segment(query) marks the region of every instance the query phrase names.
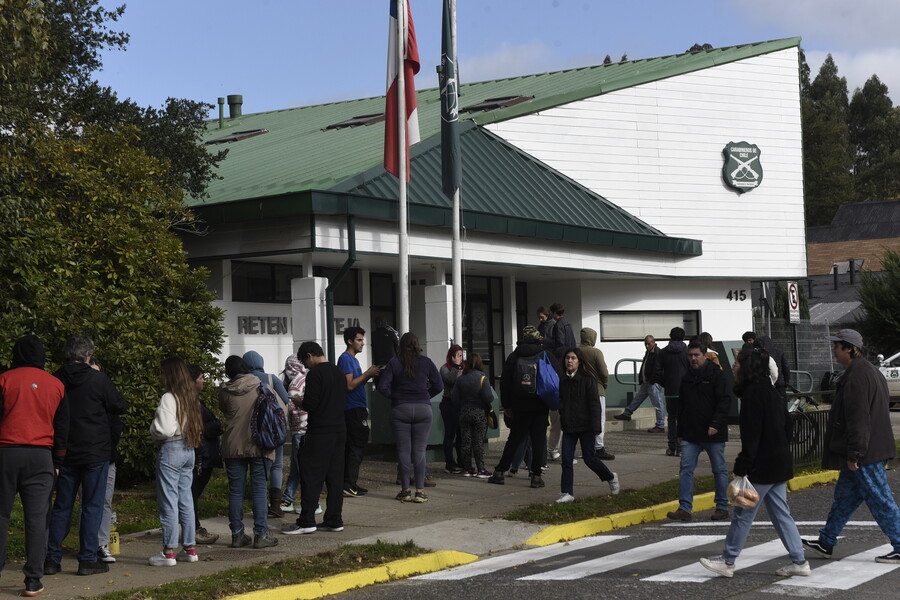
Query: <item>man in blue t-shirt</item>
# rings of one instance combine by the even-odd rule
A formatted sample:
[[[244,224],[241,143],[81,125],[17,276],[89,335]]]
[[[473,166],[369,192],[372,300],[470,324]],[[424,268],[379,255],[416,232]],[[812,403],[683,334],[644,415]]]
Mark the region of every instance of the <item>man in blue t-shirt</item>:
[[[343,493],[345,497],[357,497],[365,494],[368,490],[357,485],[359,471],[369,437],[368,414],[365,387],[365,383],[381,371],[375,364],[363,372],[356,356],[360,353],[365,345],[365,330],[360,327],[349,327],[344,330],[343,335],[347,350],[339,357],[338,368],[345,374],[347,381],[347,389],[345,407],[346,430],[344,484]]]

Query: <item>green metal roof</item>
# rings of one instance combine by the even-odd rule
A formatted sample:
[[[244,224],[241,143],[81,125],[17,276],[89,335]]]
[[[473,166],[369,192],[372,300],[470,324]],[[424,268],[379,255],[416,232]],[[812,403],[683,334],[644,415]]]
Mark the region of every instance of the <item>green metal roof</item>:
[[[688,255],[702,254],[700,241],[667,236],[607,200],[483,128],[469,122],[461,126],[460,140],[463,159],[462,223],[469,230]],[[415,146],[411,159],[412,176],[408,189],[410,220],[415,223],[448,227],[452,225],[451,202],[442,192],[440,135],[436,135]],[[370,199],[384,199],[396,207],[397,181],[379,165],[346,180],[328,191],[365,198],[367,202],[354,202],[353,212],[357,215],[373,211],[365,206]],[[387,218],[396,221],[396,208]]]
[[[209,185],[209,199],[190,201],[193,206],[207,206],[277,196],[309,195],[312,191],[329,189],[358,174],[381,164],[383,148],[383,123],[325,131],[327,126],[358,116],[384,112],[384,100],[384,96],[246,115],[226,122],[221,130],[217,120],[210,121],[205,141],[247,130],[267,129],[268,133],[224,145],[230,152],[218,170],[223,179]],[[676,55],[463,85],[460,90],[460,109],[492,98],[521,95],[534,99],[509,107],[470,114],[478,124],[497,122],[612,91],[798,46],[801,38],[784,39]],[[426,140],[440,131],[439,89],[433,88],[417,92],[421,137]]]

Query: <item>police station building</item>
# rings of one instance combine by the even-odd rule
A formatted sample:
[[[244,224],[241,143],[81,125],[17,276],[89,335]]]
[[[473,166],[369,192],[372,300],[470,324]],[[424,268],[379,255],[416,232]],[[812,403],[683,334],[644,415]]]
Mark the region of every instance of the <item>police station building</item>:
[[[681,326],[691,335],[708,330],[716,340],[737,340],[752,324],[750,281],[797,279],[806,276],[799,75],[799,37],[677,55],[462,85],[459,103],[462,159],[463,348],[483,356],[494,382],[523,325],[536,323],[535,308],[561,302],[575,330],[594,328],[611,371],[620,359],[643,357],[643,336],[651,333],[664,343],[672,326]],[[229,97],[230,116],[210,123],[205,143],[230,150],[206,199],[193,204],[209,231],[183,239],[192,264],[210,269],[209,285],[225,312],[225,356],[255,349],[264,356],[269,371],[279,370],[300,341],[314,339],[326,347],[330,321],[338,354],[343,351],[342,328],[358,324],[370,332],[379,318],[396,325],[398,254],[397,180],[382,169],[384,97],[242,115],[240,96]],[[418,91],[418,108],[422,141],[412,147],[409,193],[410,325],[437,364],[443,363],[453,329],[451,299],[451,204],[441,190],[439,89]],[[343,267],[346,275],[333,289],[333,311],[327,310],[325,289]],[[626,387],[610,386],[608,405],[624,405]],[[364,369],[369,361],[366,351],[360,357]]]

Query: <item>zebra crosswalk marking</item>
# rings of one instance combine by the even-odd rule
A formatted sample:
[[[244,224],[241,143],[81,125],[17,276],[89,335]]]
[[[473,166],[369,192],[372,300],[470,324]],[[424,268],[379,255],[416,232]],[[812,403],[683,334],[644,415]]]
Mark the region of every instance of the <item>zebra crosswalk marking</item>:
[[[719,535],[687,535],[649,544],[595,559],[571,565],[546,572],[523,577],[518,580],[574,580],[610,571],[637,563],[668,555],[689,548],[712,543],[723,540],[725,536]]]
[[[751,567],[787,554],[780,539],[776,539],[762,544],[746,548],[742,551],[735,564],[735,571]],[[694,562],[686,566],[641,579],[643,581],[668,582],[682,582],[703,583],[720,576],[711,572],[698,563]]]
[[[819,566],[815,564],[823,561],[815,561],[811,564],[814,568],[810,577],[796,577],[775,583],[784,586],[848,590],[897,569],[900,565],[882,564],[874,562],[875,557],[889,552],[893,549],[889,543],[860,553],[836,560],[829,561],[827,565]]]
[[[629,537],[624,535],[610,535],[606,536],[597,536],[553,544],[549,546],[526,550],[504,555],[485,559],[447,570],[417,576],[411,579],[442,580],[460,580],[494,572],[502,569],[514,567],[530,562],[554,557],[569,552],[592,547],[623,539]]]

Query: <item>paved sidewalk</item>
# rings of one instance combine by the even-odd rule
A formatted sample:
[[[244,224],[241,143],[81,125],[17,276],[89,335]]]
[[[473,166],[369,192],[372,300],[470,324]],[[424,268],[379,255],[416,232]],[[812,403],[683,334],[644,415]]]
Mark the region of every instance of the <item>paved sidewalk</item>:
[[[270,520],[270,526],[280,541],[277,547],[261,550],[229,548],[230,536],[226,517],[204,520],[203,526],[222,537],[216,545],[199,547],[200,563],[181,563],[171,568],[155,568],[147,565],[147,558],[160,550],[161,537],[158,531],[126,536],[121,540],[121,552],[107,574],[82,577],[73,574],[78,564],[72,554],[64,555],[62,573],[44,578],[45,593],[40,597],[50,599],[88,597],[106,592],[153,585],[217,572],[229,568],[318,553],[350,542],[412,540],[421,547],[438,550],[457,550],[478,555],[507,550],[521,545],[541,529],[540,525],[510,522],[495,517],[516,508],[535,502],[553,502],[559,495],[560,463],[552,462],[544,477],[548,487],[531,490],[527,474],[507,478],[504,486],[488,484],[486,480],[445,474],[441,462],[428,465],[438,486],[426,489],[430,500],[425,504],[401,503],[393,499],[397,492],[395,463],[368,456],[363,464],[360,483],[371,491],[365,497],[344,499],[345,530],[340,533],[318,532],[310,535],[286,536],[279,533],[282,521],[290,523],[290,518]],[[622,489],[635,489],[677,478],[679,459],[665,456],[665,435],[636,431],[608,431],[606,446],[617,457],[607,465],[619,475]],[[610,493],[608,485],[602,482],[580,462],[575,467],[575,497]],[[18,596],[22,589],[21,564],[8,563],[0,580],[0,598]],[[726,447],[726,458],[730,466],[739,449],[736,425],[730,428],[731,440]],[[489,470],[499,459],[503,442],[491,443],[486,461]],[[900,437],[900,413],[891,413],[896,436]],[[704,455],[698,468],[700,474],[709,473],[709,465]],[[253,526],[249,515],[244,519],[248,530]]]

